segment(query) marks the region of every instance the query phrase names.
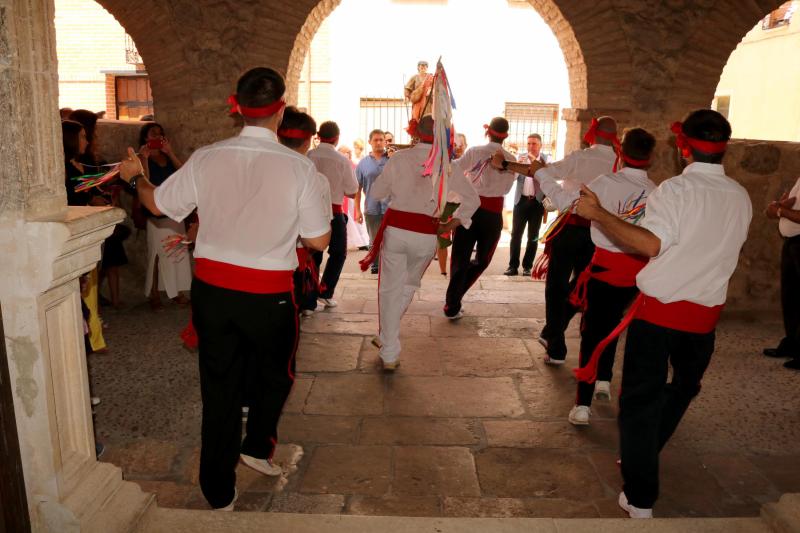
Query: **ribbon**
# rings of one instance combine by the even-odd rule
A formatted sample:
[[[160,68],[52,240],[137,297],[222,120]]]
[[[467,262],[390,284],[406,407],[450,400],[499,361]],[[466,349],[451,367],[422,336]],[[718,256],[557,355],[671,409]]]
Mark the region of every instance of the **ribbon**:
[[[604,131],[599,129],[599,123],[597,119],[593,117],[589,129],[584,136],[583,140],[590,146],[596,144],[596,138],[599,137],[611,141],[616,155],[616,159],[612,169],[613,172],[617,172],[619,165],[620,157],[622,153],[621,144],[616,134],[614,133]]]
[[[229,112],[231,114],[238,113],[247,118],[265,118],[273,115],[283,108],[287,103],[282,99],[265,106],[257,107],[246,107],[239,105],[237,95],[233,94],[228,97],[227,103],[231,106]]]
[[[705,154],[719,154],[725,152],[727,145],[727,141],[714,142],[710,141],[705,141],[687,136],[684,132],[682,122],[674,122],[671,126],[671,131],[676,135],[676,145],[681,151],[683,157],[688,158],[691,154],[692,148]]]
[[[508,133],[502,133],[492,129],[489,125],[485,124],[483,126],[486,131],[486,135],[487,134],[493,137],[501,139],[504,139],[508,137]]]
[[[651,164],[651,159],[647,159],[639,160],[632,158],[623,153],[621,153],[622,158],[628,166],[637,167],[645,167]]]
[[[418,132],[418,121],[415,119],[411,119],[406,130],[409,135],[413,137],[417,138],[422,142],[428,144],[432,144],[434,140],[434,136],[422,134]]]
[[[277,129],[277,135],[284,138],[291,139],[300,139],[304,140],[309,139],[314,135],[314,132],[307,131],[298,129],[285,129]]]

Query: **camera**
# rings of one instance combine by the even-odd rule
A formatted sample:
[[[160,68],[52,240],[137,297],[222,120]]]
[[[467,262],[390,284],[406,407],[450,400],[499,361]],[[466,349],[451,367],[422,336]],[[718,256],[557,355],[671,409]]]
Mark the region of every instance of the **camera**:
[[[163,148],[165,144],[165,140],[162,138],[158,138],[156,139],[152,139],[148,140],[146,146],[150,149],[159,149]]]

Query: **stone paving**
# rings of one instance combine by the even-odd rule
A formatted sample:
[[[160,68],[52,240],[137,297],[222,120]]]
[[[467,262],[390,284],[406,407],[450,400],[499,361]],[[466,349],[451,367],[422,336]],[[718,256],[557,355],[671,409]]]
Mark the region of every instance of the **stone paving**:
[[[534,339],[544,321],[543,283],[501,276],[509,250],[500,248],[489,271],[465,298],[466,318],[453,323],[440,316],[446,281],[432,264],[403,323],[401,366],[394,375],[384,374],[369,339],[377,330],[376,276],[358,273],[352,253],[336,296],[340,306],[303,320],[298,357],[298,377],[281,422],[278,459],[285,471],[279,479],[261,477],[243,466],[238,470],[239,510],[417,516],[489,517],[621,517],[615,502],[621,483],[617,465],[616,402],[596,403],[590,427],[576,428],[565,421],[576,391],[570,368],[576,364],[578,337],[576,320],[568,329],[569,364],[555,369],[543,364],[543,350]],[[700,393],[662,457],[662,494],[654,513],[663,517],[757,516],[761,503],[776,501],[783,492],[800,492],[800,375],[759,354],[781,336],[778,317],[726,317],[718,328],[717,350]],[[95,409],[97,435],[108,446],[103,460],[119,465],[128,479],[157,494],[160,507],[208,508],[197,485],[201,404],[195,355],[182,350],[178,334],[188,318],[188,308],[171,305],[154,314],[143,302],[121,312],[105,311],[110,354],[90,356],[90,381],[102,403]],[[611,387],[618,391],[618,373]]]

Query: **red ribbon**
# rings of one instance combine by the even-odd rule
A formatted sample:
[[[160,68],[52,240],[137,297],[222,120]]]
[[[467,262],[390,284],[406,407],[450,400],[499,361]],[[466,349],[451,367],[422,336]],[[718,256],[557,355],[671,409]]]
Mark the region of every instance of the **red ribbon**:
[[[408,134],[412,137],[418,138],[421,142],[431,144],[434,140],[434,135],[425,135],[418,132],[418,121],[415,119],[411,119],[406,130]]]
[[[691,154],[692,148],[705,154],[717,154],[725,152],[727,145],[727,141],[715,142],[701,140],[689,137],[683,132],[683,126],[681,122],[674,122],[671,126],[671,131],[676,135],[676,145],[681,151],[684,158],[688,158]]]
[[[508,133],[501,133],[494,130],[488,125],[484,123],[483,127],[485,128],[487,134],[488,134],[493,137],[501,139],[504,139],[508,137]]]
[[[596,144],[596,138],[599,137],[611,141],[617,157],[613,166],[612,171],[614,172],[618,171],[620,156],[622,152],[621,144],[616,134],[604,131],[599,129],[599,123],[597,119],[593,117],[589,129],[584,136],[584,141],[591,146],[592,145]]]
[[[286,105],[285,101],[281,99],[268,105],[259,107],[245,107],[240,105],[235,94],[231,94],[228,98],[227,102],[231,107],[229,111],[232,114],[238,113],[247,118],[263,118],[271,116],[276,113]]]
[[[651,164],[651,159],[647,159],[639,160],[632,158],[623,153],[621,155],[623,160],[630,166],[637,167],[645,167]]]
[[[277,135],[284,138],[291,139],[301,139],[303,140],[311,138],[315,133],[307,131],[298,129],[277,129]]]

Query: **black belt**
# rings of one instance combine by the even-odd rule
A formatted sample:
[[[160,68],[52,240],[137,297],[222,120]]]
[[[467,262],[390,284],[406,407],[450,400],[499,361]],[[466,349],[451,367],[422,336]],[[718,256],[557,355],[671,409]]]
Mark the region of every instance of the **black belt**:
[[[536,196],[534,195],[529,196],[527,195],[521,195],[521,198],[524,198],[530,200],[536,200]]]

